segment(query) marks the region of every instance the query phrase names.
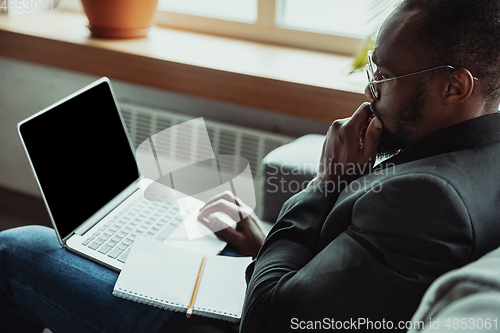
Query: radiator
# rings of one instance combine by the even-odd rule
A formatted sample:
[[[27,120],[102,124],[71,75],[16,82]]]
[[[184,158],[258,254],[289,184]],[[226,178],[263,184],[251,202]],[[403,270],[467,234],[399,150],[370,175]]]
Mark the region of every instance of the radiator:
[[[259,204],[261,195],[260,190],[260,179],[262,175],[261,164],[262,159],[272,150],[295,139],[294,137],[267,132],[224,123],[204,118],[211,144],[215,155],[239,155],[245,157],[249,162],[255,185],[257,201]],[[165,110],[157,109],[129,103],[120,102],[120,107],[135,148],[149,137],[163,130],[180,123],[196,118]],[[181,149],[194,160],[197,152],[203,150],[196,140],[189,140],[185,138],[176,138],[177,149]]]

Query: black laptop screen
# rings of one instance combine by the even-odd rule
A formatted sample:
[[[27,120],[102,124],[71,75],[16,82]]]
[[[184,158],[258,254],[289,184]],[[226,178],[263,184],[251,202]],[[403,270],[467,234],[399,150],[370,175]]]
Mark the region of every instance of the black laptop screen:
[[[28,154],[61,238],[64,238],[139,177],[137,166],[109,86],[107,82],[103,82],[20,125],[20,131]]]

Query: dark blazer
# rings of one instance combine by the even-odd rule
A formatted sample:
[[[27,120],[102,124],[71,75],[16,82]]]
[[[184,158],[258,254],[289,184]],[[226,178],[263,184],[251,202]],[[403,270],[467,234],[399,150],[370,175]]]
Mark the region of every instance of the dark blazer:
[[[471,262],[500,245],[500,216],[498,207],[500,202],[500,114],[496,113],[457,124],[432,134],[417,144],[380,164],[371,173],[360,178],[339,194],[331,184],[315,186],[299,193],[285,203],[256,260],[247,270],[248,286],[240,329],[244,332],[284,332],[306,327],[309,331],[344,327],[346,331],[373,331],[399,327],[399,321],[410,320],[428,286],[443,273]]]

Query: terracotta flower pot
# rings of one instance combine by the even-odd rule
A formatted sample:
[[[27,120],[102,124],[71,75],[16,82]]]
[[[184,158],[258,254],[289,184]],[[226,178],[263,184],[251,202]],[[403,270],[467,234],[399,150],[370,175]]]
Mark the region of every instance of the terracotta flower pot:
[[[89,21],[89,28],[93,37],[110,38],[136,38],[146,36],[153,23],[154,15],[156,11],[158,0],[82,0],[83,7]]]

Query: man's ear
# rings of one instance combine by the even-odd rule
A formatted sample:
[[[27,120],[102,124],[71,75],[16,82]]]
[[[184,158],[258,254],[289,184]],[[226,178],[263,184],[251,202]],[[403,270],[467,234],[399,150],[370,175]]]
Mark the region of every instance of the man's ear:
[[[447,85],[444,91],[443,97],[444,97],[447,104],[458,104],[462,103],[468,99],[471,95],[473,90],[474,84],[474,79],[471,73],[467,69],[461,68],[453,71],[448,78]]]

